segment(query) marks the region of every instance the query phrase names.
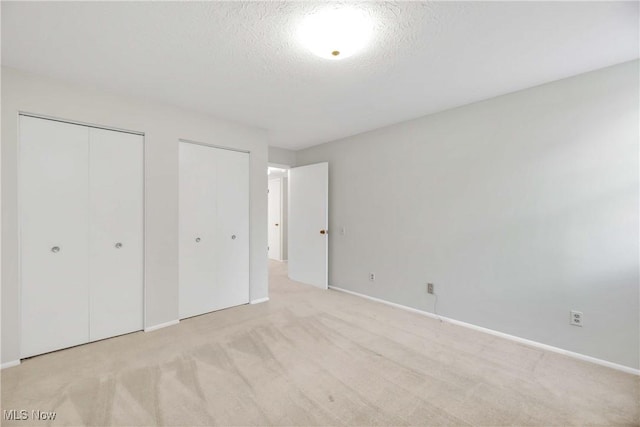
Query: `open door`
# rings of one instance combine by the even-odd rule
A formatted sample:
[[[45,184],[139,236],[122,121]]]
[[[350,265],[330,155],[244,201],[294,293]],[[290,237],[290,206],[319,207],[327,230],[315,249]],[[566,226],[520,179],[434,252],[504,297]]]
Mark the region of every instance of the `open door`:
[[[282,260],[282,251],[281,244],[283,223],[282,218],[282,178],[277,178],[268,180],[268,258],[280,261]]]
[[[288,266],[289,278],[296,281],[316,286],[324,289],[328,289],[328,163],[320,163],[289,169],[288,259]]]

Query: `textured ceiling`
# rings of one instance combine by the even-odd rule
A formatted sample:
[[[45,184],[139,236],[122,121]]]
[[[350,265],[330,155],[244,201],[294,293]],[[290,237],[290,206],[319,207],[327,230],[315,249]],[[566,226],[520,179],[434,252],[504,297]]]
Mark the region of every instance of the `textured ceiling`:
[[[307,14],[338,3],[302,2],[3,2],[2,7],[2,64],[35,73],[101,87],[116,93],[132,95],[204,112],[269,130],[270,145],[297,149],[351,135],[420,116],[633,59],[638,57],[638,2],[401,2],[348,3],[367,12],[375,22],[375,36],[370,46],[359,54],[341,61],[327,61],[304,50],[295,39],[296,26]]]

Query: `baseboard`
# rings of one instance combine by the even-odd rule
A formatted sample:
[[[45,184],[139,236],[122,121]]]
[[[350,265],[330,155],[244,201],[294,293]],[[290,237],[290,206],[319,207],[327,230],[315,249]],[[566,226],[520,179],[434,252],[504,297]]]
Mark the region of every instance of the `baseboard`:
[[[175,325],[179,323],[179,320],[173,320],[171,321],[152,326],[144,328],[144,332],[150,332],[167,327]]]
[[[481,332],[513,341],[529,346],[546,350],[584,361],[592,363],[635,375],[640,376],[640,369],[637,369],[578,353],[538,342],[497,331],[472,324],[449,318],[425,311],[406,306],[345,289],[333,286],[329,286],[330,289],[342,292],[367,299],[407,311],[443,321],[452,324]]]
[[[1,364],[0,367],[0,369],[4,369],[9,368],[20,365],[21,361],[19,360],[15,360],[7,362]]]
[[[269,297],[263,297],[265,298],[261,298],[253,300],[250,301],[250,304],[257,304],[269,301]]]

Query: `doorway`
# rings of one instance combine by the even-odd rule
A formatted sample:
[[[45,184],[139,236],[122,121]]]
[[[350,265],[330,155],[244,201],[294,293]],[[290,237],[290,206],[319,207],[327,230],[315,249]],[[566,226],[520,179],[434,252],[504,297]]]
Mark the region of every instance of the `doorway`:
[[[316,286],[324,289],[328,288],[328,174],[328,162],[295,167],[270,165],[268,173],[268,258],[273,262],[287,262],[288,277],[298,282]]]
[[[280,167],[268,166],[268,258],[277,261],[286,261],[288,257],[287,232],[287,226],[288,220],[287,216],[288,206],[288,169]]]

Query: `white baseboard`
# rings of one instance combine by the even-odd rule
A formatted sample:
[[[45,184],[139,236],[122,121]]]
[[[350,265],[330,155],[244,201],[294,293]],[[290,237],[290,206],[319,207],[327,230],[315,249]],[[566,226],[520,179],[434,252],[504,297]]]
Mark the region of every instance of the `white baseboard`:
[[[589,356],[549,345],[497,331],[472,324],[449,318],[432,313],[388,301],[345,289],[333,286],[329,286],[330,289],[350,294],[397,308],[435,319],[438,319],[456,325],[503,338],[523,344],[568,356],[573,358],[603,366],[631,374],[640,376],[640,369],[637,369]]]
[[[175,325],[179,323],[179,320],[173,320],[171,321],[152,326],[144,328],[144,332],[150,332],[167,327]]]
[[[269,301],[269,297],[263,297],[265,298],[261,298],[253,300],[250,301],[250,304],[257,304]]]
[[[1,364],[0,367],[0,369],[4,369],[20,365],[21,361],[19,360],[14,360],[12,361],[6,362]]]

